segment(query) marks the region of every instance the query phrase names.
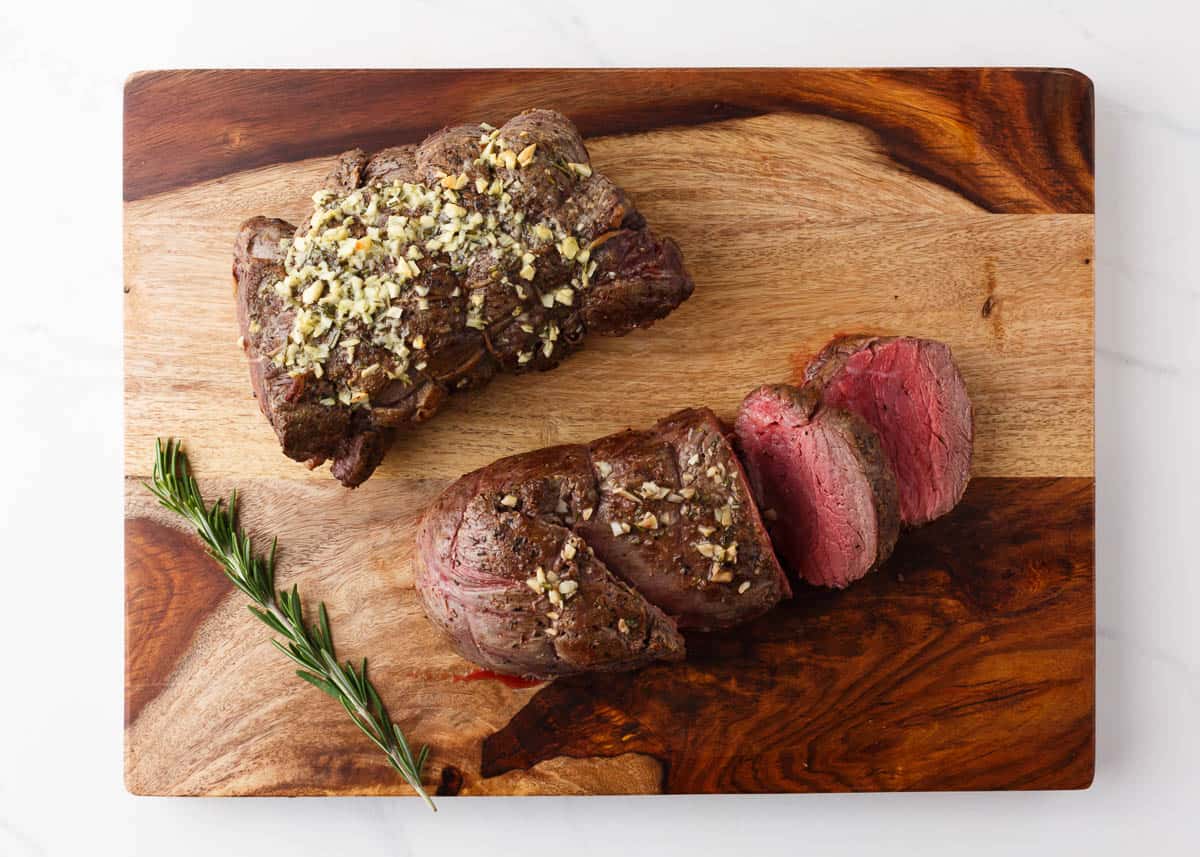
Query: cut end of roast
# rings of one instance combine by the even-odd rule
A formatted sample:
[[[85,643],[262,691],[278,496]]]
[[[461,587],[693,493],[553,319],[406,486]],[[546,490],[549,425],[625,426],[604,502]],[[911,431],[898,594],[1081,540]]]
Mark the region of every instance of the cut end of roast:
[[[806,369],[806,381],[816,386],[826,405],[847,410],[861,417],[876,430],[895,471],[899,488],[901,521],[908,526],[924,524],[949,512],[963,496],[970,474],[973,449],[973,413],[966,386],[947,345],[931,340],[903,337],[882,338],[858,335],[841,337],[830,342]]]
[[[793,574],[814,585],[842,588],[867,574],[890,555],[899,531],[896,480],[874,430],[858,417],[838,409],[823,406],[817,391],[780,385],[762,387],[745,398],[736,420],[736,434],[750,482],[764,512],[774,544]]]

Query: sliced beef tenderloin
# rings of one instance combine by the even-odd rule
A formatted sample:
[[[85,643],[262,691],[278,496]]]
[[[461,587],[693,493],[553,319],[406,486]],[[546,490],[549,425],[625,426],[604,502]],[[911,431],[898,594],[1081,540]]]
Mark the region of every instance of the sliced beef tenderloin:
[[[738,443],[753,489],[765,512],[773,541],[792,572],[810,584],[841,588],[867,574],[890,556],[899,532],[897,482],[876,433],[864,420],[846,411],[822,405],[816,389],[767,385],[750,394],[741,405],[735,427]]]
[[[875,427],[896,473],[899,488],[901,521],[907,525],[921,525],[949,512],[962,497],[970,476],[973,448],[973,412],[966,386],[947,345],[926,339],[856,335],[840,337],[829,343],[807,367],[805,378],[820,389],[825,404],[851,411]]]
[[[259,216],[242,224],[235,246],[233,270],[243,337],[259,402],[288,455],[314,465],[333,458],[333,475],[350,487],[364,481],[382,458],[394,431],[431,418],[449,394],[481,387],[497,373],[549,370],[581,346],[586,334],[622,335],[664,317],[689,296],[693,287],[675,243],[652,233],[626,194],[606,177],[592,171],[583,142],[569,120],[554,111],[532,109],[501,126],[461,126],[444,129],[418,145],[388,148],[369,157],[358,149],[344,154],[314,200],[314,211],[301,227]]]
[[[789,592],[737,461],[711,411],[682,411],[644,432],[624,432],[588,445],[559,446],[502,459],[453,483],[423,515],[417,538],[416,585],[428,617],[446,632],[464,656],[492,670],[544,678],[593,670],[635,669],[653,661],[681,659],[685,648],[678,627],[721,628],[761,615]]]

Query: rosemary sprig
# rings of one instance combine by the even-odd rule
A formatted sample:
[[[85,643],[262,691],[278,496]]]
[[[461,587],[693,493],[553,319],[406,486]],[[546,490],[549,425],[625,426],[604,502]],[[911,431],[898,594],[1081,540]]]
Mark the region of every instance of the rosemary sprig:
[[[386,756],[392,766],[417,792],[435,812],[436,808],[421,782],[421,773],[429,751],[425,745],[414,755],[401,729],[391,719],[380,696],[367,675],[367,659],[358,664],[338,663],[324,603],[320,604],[318,621],[310,626],[305,623],[298,589],[275,591],[276,539],[267,557],[254,554],[251,538],[237,523],[237,491],[232,492],[227,505],[217,501],[206,507],[179,440],[156,441],[153,481],[145,486],[156,496],[163,507],[184,517],[196,528],[210,555],[220,563],[225,574],[254,604],[248,607],[258,619],[287,640],[285,644],[274,638],[271,643],[300,667],[295,674],[341,703],[353,721]]]

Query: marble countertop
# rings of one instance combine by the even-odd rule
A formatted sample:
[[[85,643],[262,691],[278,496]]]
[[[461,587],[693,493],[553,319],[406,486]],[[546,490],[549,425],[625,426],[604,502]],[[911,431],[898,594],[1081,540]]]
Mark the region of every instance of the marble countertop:
[[[0,62],[8,121],[0,138],[9,166],[0,222],[23,243],[4,266],[0,295],[14,309],[0,351],[0,385],[6,390],[0,446],[13,452],[0,477],[0,530],[7,595],[0,635],[7,661],[0,719],[0,855],[154,854],[553,854],[841,853],[952,852],[967,846],[975,853],[1192,853],[1200,844],[1195,803],[1200,790],[1200,577],[1186,549],[1200,519],[1196,427],[1200,412],[1200,283],[1195,272],[1200,221],[1200,80],[1193,63],[1196,8],[1176,3],[1054,2],[1001,4],[860,2],[767,4],[459,2],[452,20],[435,3],[397,4],[388,15],[373,7],[209,3],[93,5],[59,11],[29,3],[0,11]],[[122,606],[121,99],[125,75],[140,68],[220,66],[432,66],[445,65],[1046,65],[1079,68],[1095,81],[1097,161],[1096,325],[1098,677],[1097,773],[1093,788],[1085,792],[628,798],[457,799],[432,816],[416,799],[159,799],[130,797],[122,787]],[[48,229],[45,241],[26,243],[31,221]]]

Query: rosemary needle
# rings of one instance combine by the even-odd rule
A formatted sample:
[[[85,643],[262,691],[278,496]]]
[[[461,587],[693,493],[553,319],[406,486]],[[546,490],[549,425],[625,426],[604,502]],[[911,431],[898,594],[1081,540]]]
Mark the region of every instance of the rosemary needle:
[[[400,727],[392,721],[382,700],[367,674],[367,661],[338,663],[324,603],[319,606],[318,621],[310,626],[305,623],[298,589],[275,591],[275,539],[268,556],[255,555],[250,536],[237,524],[237,492],[232,493],[227,504],[217,501],[206,507],[179,440],[156,441],[153,480],[145,486],[156,496],[163,507],[184,517],[196,528],[210,555],[219,562],[228,579],[254,603],[248,608],[260,620],[285,639],[286,644],[274,638],[271,643],[300,667],[295,673],[339,702],[362,732],[385,754],[390,764],[435,812],[436,808],[421,782],[421,773],[428,755],[428,745],[414,755]]]

